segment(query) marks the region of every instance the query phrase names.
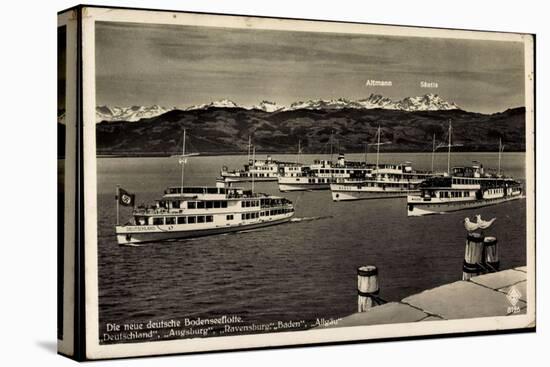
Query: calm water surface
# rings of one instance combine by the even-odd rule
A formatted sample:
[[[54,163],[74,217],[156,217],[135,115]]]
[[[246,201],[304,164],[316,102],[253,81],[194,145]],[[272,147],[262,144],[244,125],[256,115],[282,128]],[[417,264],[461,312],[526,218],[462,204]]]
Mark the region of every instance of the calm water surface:
[[[341,317],[356,311],[356,267],[373,263],[380,268],[381,297],[390,301],[399,300],[411,294],[456,280],[461,278],[465,232],[461,219],[480,213],[484,218],[498,217],[490,232],[498,237],[502,269],[526,264],[525,199],[488,207],[425,217],[407,218],[406,199],[391,199],[332,203],[330,191],[279,193],[276,182],[255,183],[255,191],[283,195],[296,203],[296,217],[321,217],[316,220],[291,223],[250,232],[134,247],[118,246],[114,235],[116,217],[114,196],[116,183],[137,195],[137,203],[150,203],[159,198],[166,186],[179,185],[181,172],[176,158],[100,158],[98,162],[99,298],[100,336],[105,330],[105,323],[238,315],[247,323]],[[206,157],[197,156],[189,159],[186,168],[186,184],[213,185],[223,164],[234,169],[246,163],[246,156],[228,156]],[[430,169],[431,153],[408,154],[381,154],[380,161],[397,163],[410,160],[416,169]],[[495,153],[454,153],[451,165],[466,165],[477,159],[487,167],[497,167],[498,159]],[[502,167],[505,173],[519,179],[525,178],[524,153],[508,153],[503,155]],[[446,154],[437,154],[435,169],[446,170]],[[298,157],[291,155],[273,155],[276,160],[296,161]],[[131,209],[121,208],[121,222],[125,222],[131,214]],[[304,163],[323,156],[304,155],[300,158]],[[362,160],[364,155],[347,155],[348,160]]]

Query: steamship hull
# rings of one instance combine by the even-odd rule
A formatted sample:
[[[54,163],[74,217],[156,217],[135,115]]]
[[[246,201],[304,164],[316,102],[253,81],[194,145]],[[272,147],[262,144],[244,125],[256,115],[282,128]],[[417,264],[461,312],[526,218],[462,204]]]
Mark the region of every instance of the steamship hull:
[[[279,177],[255,177],[253,178],[249,176],[236,176],[222,175],[223,178],[225,182],[231,183],[242,182],[252,182],[250,181],[260,182],[277,181]]]
[[[403,198],[409,195],[419,194],[420,190],[386,190],[379,188],[359,189],[351,187],[347,185],[332,184],[330,187],[333,201],[343,201],[364,200],[375,199],[398,198]]]
[[[220,226],[209,228],[178,230],[176,225],[142,226],[116,226],[117,241],[119,245],[132,245],[159,242],[174,241],[201,237],[246,231],[287,223],[294,216],[294,211],[281,218],[270,220],[263,220],[254,223]]]
[[[407,214],[409,217],[413,217],[437,214],[442,214],[444,213],[477,208],[494,205],[506,202],[526,198],[522,195],[515,196],[510,196],[497,198],[465,201],[447,202],[432,203],[412,202],[409,200],[407,207]]]
[[[330,189],[330,184],[326,183],[295,183],[297,184],[292,183],[288,184],[282,183],[279,181],[278,187],[281,192],[298,191],[303,191],[322,190],[326,190]]]

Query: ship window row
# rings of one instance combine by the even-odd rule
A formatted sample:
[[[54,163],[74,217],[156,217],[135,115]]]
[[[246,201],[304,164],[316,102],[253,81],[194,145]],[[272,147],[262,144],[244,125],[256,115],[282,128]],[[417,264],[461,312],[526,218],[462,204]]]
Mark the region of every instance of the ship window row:
[[[468,191],[463,191],[465,192],[459,191],[442,191],[439,193],[439,197],[442,198],[455,198],[468,197],[470,196],[470,192]]]
[[[373,187],[385,187],[402,188],[413,187],[414,185],[407,182],[396,183],[390,182],[382,182],[384,183],[378,182],[366,182],[361,184],[358,186]]]
[[[241,219],[244,220],[255,219],[259,218],[259,213],[257,212],[253,212],[255,213],[245,213],[241,214]]]
[[[392,180],[401,179],[419,179],[420,177],[421,176],[411,174],[407,175],[391,173],[377,173],[379,174],[374,174],[375,177],[385,179],[394,179]]]
[[[254,177],[270,177],[269,174],[270,173],[261,173],[253,172],[251,176]]]
[[[452,180],[452,184],[471,185],[478,184],[478,181],[474,179],[468,178],[453,178]]]
[[[261,217],[270,216],[279,215],[287,213],[292,212],[292,209],[288,208],[284,208],[282,209],[277,209],[262,211],[260,214]]]
[[[319,178],[317,179],[313,178],[309,178],[308,181],[308,183],[329,183],[329,179],[327,178]],[[295,179],[298,181],[299,181],[299,179]]]
[[[228,205],[227,201],[201,201],[195,202],[190,200],[187,204],[187,208],[190,209],[203,209],[222,208],[226,208],[229,206]]]
[[[266,170],[271,171],[275,169],[275,167],[259,167],[257,166],[252,169],[254,170]]]
[[[165,225],[184,224],[207,223],[213,222],[213,215],[207,215],[205,216],[191,216],[157,217],[153,217],[152,220],[153,225]]]
[[[260,204],[259,200],[252,200],[250,201],[241,201],[241,207],[245,208],[246,207],[253,207],[260,206]]]
[[[292,211],[292,209],[285,208],[283,209],[276,209],[250,213],[242,213],[241,215],[241,219],[244,220],[257,219],[261,217],[273,216],[288,213]]]
[[[270,207],[288,204],[292,203],[288,200],[289,199],[281,198],[274,199],[268,198],[264,199],[261,199],[260,202],[261,206],[264,207]]]
[[[330,173],[337,174],[343,174],[351,172],[351,170],[341,169],[319,169],[313,171],[319,174],[332,174]],[[355,170],[352,172],[361,173],[363,174],[367,172],[368,171],[360,170]]]

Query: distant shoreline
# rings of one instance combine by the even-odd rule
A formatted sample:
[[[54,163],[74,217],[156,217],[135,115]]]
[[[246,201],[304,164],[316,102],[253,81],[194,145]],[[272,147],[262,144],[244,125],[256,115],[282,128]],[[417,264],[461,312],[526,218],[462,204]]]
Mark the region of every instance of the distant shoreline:
[[[96,154],[96,158],[161,158],[166,157],[177,156],[180,154],[174,153],[155,153],[145,154],[141,153],[131,154],[122,154],[114,153],[112,154]],[[200,153],[197,157],[235,156],[245,156],[248,154],[241,152],[207,152],[205,153]],[[431,151],[383,151],[379,154],[431,154]],[[274,157],[281,155],[297,155],[297,152],[256,152],[256,156],[263,156],[270,155]],[[477,153],[493,153],[497,154],[499,153],[492,150],[460,151],[452,151],[452,154]],[[305,156],[331,155],[329,153],[301,153]],[[514,153],[526,153],[525,151],[515,150],[502,152],[503,154]],[[364,152],[345,152],[344,155],[357,154],[364,155]],[[436,155],[446,155],[448,152],[438,151]],[[376,155],[376,152],[368,152],[368,156]],[[338,155],[338,153],[333,153],[334,157]]]

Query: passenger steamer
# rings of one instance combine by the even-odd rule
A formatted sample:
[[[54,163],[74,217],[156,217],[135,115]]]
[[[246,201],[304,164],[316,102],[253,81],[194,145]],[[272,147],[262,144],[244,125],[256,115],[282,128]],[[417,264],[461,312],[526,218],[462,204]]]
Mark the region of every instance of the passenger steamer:
[[[475,163],[472,167],[454,167],[451,176],[443,177],[432,177],[419,185],[420,194],[407,196],[407,210],[408,216],[419,216],[482,207],[522,198],[522,184],[514,179],[493,175],[484,174],[483,167]]]
[[[333,201],[341,201],[371,199],[384,198],[392,198],[405,197],[410,194],[419,192],[418,185],[427,178],[433,175],[431,172],[419,172],[413,171],[411,164],[407,162],[403,164],[389,164],[379,165],[364,177],[360,178],[347,179],[341,182],[332,183],[330,186]]]
[[[482,165],[476,162],[470,167],[454,167],[450,173],[450,158],[452,127],[449,123],[448,164],[448,174],[444,177],[435,177],[429,178],[419,185],[420,193],[415,195],[408,195],[407,200],[407,210],[408,216],[420,216],[482,207],[523,198],[523,190],[522,185],[519,181],[501,175],[500,170],[501,154],[503,150],[501,140],[499,144],[499,166],[496,174],[486,173]]]
[[[355,162],[345,161],[345,156],[340,154],[336,163],[328,160],[316,160],[312,165],[286,165],[281,168],[281,174],[278,180],[278,184],[280,192],[296,191],[319,190],[329,190],[331,184],[343,179],[348,179],[354,177],[363,177],[371,170],[373,165],[370,166],[363,162]]]
[[[380,130],[379,126],[377,134],[378,138],[377,147],[376,164],[363,176],[339,179],[335,183],[331,183],[330,187],[333,201],[342,201],[383,198],[392,198],[405,197],[410,194],[418,192],[418,185],[427,178],[432,176],[433,172],[418,172],[413,170],[410,162],[406,162],[402,164],[379,164]]]
[[[221,177],[227,182],[246,182],[254,180],[255,181],[277,181],[279,174],[279,167],[282,162],[273,161],[269,154],[265,160],[249,159],[247,164],[244,165],[243,169],[238,169],[230,170],[224,166],[220,173]]]
[[[280,169],[285,165],[292,165],[292,163],[278,161],[274,160],[268,155],[265,160],[257,160],[255,154],[255,147],[254,147],[251,156],[251,139],[249,136],[247,162],[242,169],[236,169],[230,170],[228,167],[224,166],[220,172],[220,176],[227,182],[239,182],[262,181],[276,181],[280,175]]]
[[[154,206],[134,208],[130,222],[124,225],[118,225],[118,210],[119,200],[117,200],[117,221],[116,230],[117,242],[121,245],[127,245],[151,242],[182,239],[248,230],[280,224],[290,221],[294,214],[294,208],[292,202],[284,198],[233,187],[229,183],[218,180],[216,186],[205,187],[201,186],[183,186],[185,158],[185,134],[184,132],[183,155],[180,160],[182,167],[182,185],[168,188],[161,199],[157,200]]]

